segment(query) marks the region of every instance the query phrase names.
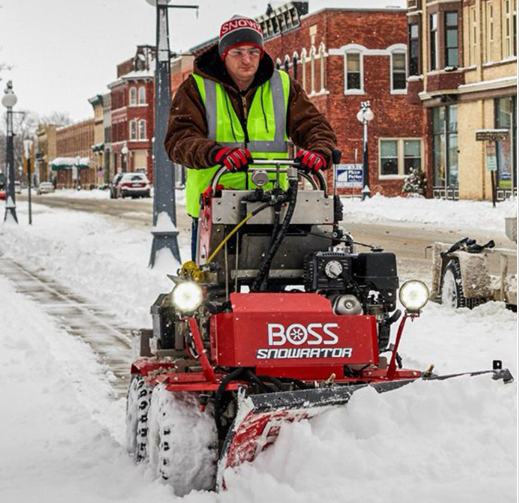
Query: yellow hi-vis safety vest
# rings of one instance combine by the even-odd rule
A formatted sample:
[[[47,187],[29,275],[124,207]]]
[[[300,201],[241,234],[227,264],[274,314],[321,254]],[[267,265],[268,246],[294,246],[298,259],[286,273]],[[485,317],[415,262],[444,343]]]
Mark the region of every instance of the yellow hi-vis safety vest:
[[[248,144],[240,121],[222,84],[192,73],[206,109],[206,118],[208,126],[208,137],[224,147],[236,148],[241,147],[250,149],[253,158],[275,159],[288,157],[288,139],[286,131],[286,123],[290,84],[288,74],[275,69],[272,78],[256,90],[247,118]],[[186,209],[188,214],[198,218],[200,210],[200,197],[210,184],[215,173],[221,166],[215,166],[204,169],[187,169],[186,194]],[[229,173],[222,176],[219,182],[226,188],[245,189],[254,186],[244,173]],[[286,176],[280,176],[281,185],[286,187]],[[272,188],[272,184],[267,184],[266,188]],[[269,175],[273,179],[275,174]]]

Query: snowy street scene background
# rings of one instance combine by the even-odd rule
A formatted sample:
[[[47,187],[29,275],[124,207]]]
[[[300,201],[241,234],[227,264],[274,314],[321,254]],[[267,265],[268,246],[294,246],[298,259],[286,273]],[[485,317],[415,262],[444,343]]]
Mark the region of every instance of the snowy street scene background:
[[[96,342],[87,330],[79,337],[55,304],[36,301],[40,294],[31,290],[26,274],[41,279],[40,288],[68,292],[70,308],[79,298],[84,317],[101,310],[111,314],[110,326],[133,328],[150,327],[149,307],[158,294],[171,288],[166,276],[176,265],[165,263],[163,270],[148,270],[150,233],[120,218],[35,205],[33,228],[26,226],[27,204],[19,203],[20,225],[0,226],[0,305],[3,313],[0,359],[0,399],[4,409],[0,439],[2,450],[0,498],[5,502],[54,501],[105,502],[172,501],[172,492],[143,466],[135,466],[124,449],[125,382],[116,376],[118,363],[131,361],[130,345],[120,341],[111,348],[92,349]],[[183,499],[194,502],[351,501],[455,501],[459,502],[514,501],[516,492],[517,388],[484,376],[416,384],[380,396],[370,388],[357,393],[349,404],[307,422],[284,426],[276,444],[248,465],[227,476],[228,491],[219,494],[193,493]],[[424,370],[433,362],[441,374],[492,368],[492,359],[500,359],[517,376],[517,317],[502,304],[493,302],[471,309],[452,310],[430,303],[421,317],[408,326],[401,352],[406,365]],[[489,203],[466,203],[377,197],[366,203],[345,199],[345,228],[352,219],[418,230],[425,227],[449,229],[455,237],[478,230],[488,237],[504,236],[498,225],[482,225],[492,208]],[[80,193],[68,191],[69,198],[108,198],[107,192]],[[500,217],[514,211],[513,202],[498,208]],[[188,235],[181,235],[183,256],[188,254]],[[429,274],[416,270],[418,278],[430,283]],[[135,213],[145,210],[145,203],[137,201]]]

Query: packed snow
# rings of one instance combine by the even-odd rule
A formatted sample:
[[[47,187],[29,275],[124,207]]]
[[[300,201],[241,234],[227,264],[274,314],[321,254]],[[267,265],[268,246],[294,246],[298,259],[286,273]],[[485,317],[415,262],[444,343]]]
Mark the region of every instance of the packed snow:
[[[505,224],[505,217],[517,216],[517,199],[513,199],[498,203],[494,209],[490,201],[477,201],[461,200],[457,201],[408,197],[410,198],[401,197],[389,198],[376,194],[369,199],[362,201],[358,198],[343,197],[344,215],[347,221],[358,223],[392,222],[406,224],[414,224],[434,228],[471,231],[469,230],[480,230],[504,232]]]
[[[313,420],[284,426],[275,445],[258,456],[254,463],[226,473],[226,493],[198,492],[182,498],[188,503],[281,502],[429,502],[486,503],[490,501],[514,502],[517,492],[517,386],[482,376],[438,382],[420,382],[380,396],[372,388],[357,392],[348,405],[322,414]],[[0,400],[3,405],[0,420],[0,501],[8,503],[53,502],[104,503],[108,501],[165,503],[176,499],[171,488],[155,478],[149,467],[134,464],[124,448],[125,400],[115,398],[110,369],[101,363],[88,344],[69,335],[53,317],[0,276]],[[171,260],[161,262],[161,269],[147,269],[152,236],[109,217],[34,205],[34,225],[27,226],[26,203],[18,203],[19,225],[0,225],[0,255],[53,278],[110,311],[125,325],[150,327],[149,306],[160,292],[168,291],[172,283],[165,277],[179,266]],[[427,305],[422,316],[406,326],[401,351],[406,366],[425,370],[432,362],[439,374],[489,369],[497,358],[517,376],[517,315],[495,301],[470,310],[450,310],[434,304]],[[385,219],[448,226],[493,225],[512,209],[499,205],[500,218],[483,219],[492,208],[483,203],[432,201],[377,196],[368,202],[345,201],[353,216],[374,222]],[[189,258],[189,236],[179,235],[183,258]]]

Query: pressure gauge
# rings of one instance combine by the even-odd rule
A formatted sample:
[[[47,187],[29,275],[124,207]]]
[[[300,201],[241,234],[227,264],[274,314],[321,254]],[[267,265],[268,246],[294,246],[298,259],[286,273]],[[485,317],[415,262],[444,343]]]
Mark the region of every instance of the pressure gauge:
[[[341,275],[343,271],[343,267],[341,263],[340,262],[335,260],[330,260],[332,261],[327,262],[324,269],[326,276],[332,279],[337,278]]]

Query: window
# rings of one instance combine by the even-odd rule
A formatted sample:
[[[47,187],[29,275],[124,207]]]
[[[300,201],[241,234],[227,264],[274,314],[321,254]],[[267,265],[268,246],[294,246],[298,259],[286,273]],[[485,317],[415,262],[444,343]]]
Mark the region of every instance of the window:
[[[136,105],[137,101],[137,92],[135,87],[131,87],[129,93],[129,102],[130,106],[135,105]]]
[[[310,63],[311,77],[310,75],[311,83],[311,94],[315,94],[315,62],[316,50],[315,46],[312,46],[310,52]]]
[[[381,140],[380,145],[380,172],[382,176],[398,175],[398,140]]]
[[[325,90],[325,77],[324,73],[325,63],[325,47],[324,43],[321,43],[319,47],[320,70],[320,92],[324,92]]]
[[[429,16],[430,48],[430,58],[429,67],[431,71],[438,69],[437,56],[437,41],[438,43],[437,34],[438,30],[437,21],[437,15],[436,13]]]
[[[408,26],[408,30],[409,62],[409,75],[412,76],[420,75],[419,56],[419,24],[412,24]]]
[[[493,53],[494,31],[494,17],[493,2],[487,2],[486,11],[486,29],[485,52],[485,61],[488,62],[493,61],[494,56]]]
[[[433,166],[434,186],[440,188],[458,188],[458,143],[457,104],[444,107],[437,107],[432,110],[433,126]]]
[[[362,64],[361,59],[361,54],[352,52],[350,53],[346,53],[345,58],[346,56],[346,92],[356,92],[362,91],[362,80],[361,76],[362,72],[361,67]]]
[[[281,66],[281,61],[278,57],[276,60],[275,67],[278,70],[280,70]]]
[[[516,97],[509,97],[499,98],[494,100],[495,112],[495,127],[501,129],[507,129],[512,131],[511,137],[509,133],[507,140],[497,142],[497,173],[498,187],[502,189],[512,189],[512,173],[514,180],[513,186],[516,187],[517,169],[517,104]]]
[[[458,32],[458,12],[445,12],[445,67],[459,67]]]
[[[411,173],[413,169],[417,169],[421,170],[422,167],[421,162],[421,140],[403,140],[404,148],[404,174],[407,175]]]
[[[297,76],[298,60],[298,56],[297,52],[294,52],[292,60],[293,76],[294,79],[297,80]]]
[[[476,7],[470,7],[469,12],[469,28],[468,32],[469,36],[469,65],[476,65],[477,37],[477,17]]]
[[[139,139],[143,140],[146,139],[146,122],[145,120],[141,120],[140,122],[139,120]]]
[[[422,149],[422,144],[420,139],[380,139],[380,177],[402,177],[410,174],[413,169],[422,169],[421,153]]]
[[[392,91],[406,90],[406,54],[402,52],[392,53],[391,57],[392,65],[392,76],[391,80],[392,84]]]
[[[146,92],[145,87],[141,87],[139,88],[138,97],[138,103],[141,104],[145,104],[146,102]]]
[[[516,1],[505,0],[503,7],[503,53],[505,58],[511,57],[517,55],[516,42]]]
[[[289,73],[290,61],[290,59],[288,55],[286,55],[284,61],[284,71],[287,73]]]
[[[137,138],[137,127],[136,122],[135,120],[131,120],[130,123],[130,140],[136,140]]]

